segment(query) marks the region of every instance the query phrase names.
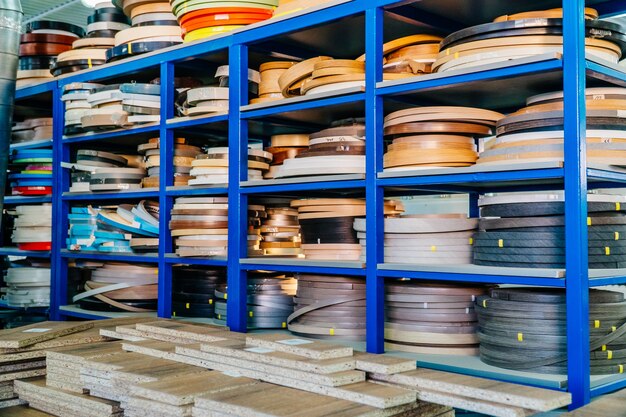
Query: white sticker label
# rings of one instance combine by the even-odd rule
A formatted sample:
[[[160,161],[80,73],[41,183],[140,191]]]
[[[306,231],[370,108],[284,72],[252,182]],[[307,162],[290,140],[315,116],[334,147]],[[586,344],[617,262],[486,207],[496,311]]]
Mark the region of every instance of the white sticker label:
[[[300,339],[284,339],[286,340],[281,340],[276,342],[279,343],[292,346],[314,343],[311,341]]]
[[[263,354],[268,353],[275,352],[275,350],[263,347],[255,347],[251,348],[247,348],[243,350],[249,352],[254,353],[258,353]]]
[[[224,371],[222,372],[223,374],[231,377],[238,378],[242,376],[238,371],[230,370],[228,371]]]
[[[31,329],[25,330],[22,332],[27,333],[41,333],[46,332],[52,330],[48,328],[33,328]]]

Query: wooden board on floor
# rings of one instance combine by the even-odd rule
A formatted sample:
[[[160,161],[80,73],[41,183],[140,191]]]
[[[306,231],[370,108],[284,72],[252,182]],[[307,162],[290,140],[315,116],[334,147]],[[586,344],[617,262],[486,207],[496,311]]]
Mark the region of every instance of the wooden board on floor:
[[[275,350],[319,360],[353,356],[353,348],[309,339],[291,337],[284,334],[256,334],[246,336],[246,342],[248,346],[253,346],[269,348]]]
[[[14,349],[21,348],[51,339],[86,330],[93,327],[93,322],[43,322],[8,330],[0,330],[0,348],[5,348]]]

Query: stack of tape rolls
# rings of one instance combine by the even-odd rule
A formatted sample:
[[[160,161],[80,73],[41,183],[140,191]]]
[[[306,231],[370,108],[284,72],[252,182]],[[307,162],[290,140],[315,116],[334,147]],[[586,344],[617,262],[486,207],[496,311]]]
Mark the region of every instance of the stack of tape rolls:
[[[49,306],[50,300],[50,285],[51,271],[49,265],[46,267],[12,266],[7,271],[4,280],[8,288],[6,294],[6,302],[11,307],[20,307],[24,308],[35,307],[44,307]]]
[[[115,46],[115,35],[120,31],[130,28],[130,20],[118,9],[110,2],[104,1],[95,5],[94,13],[88,17],[87,24],[86,37],[76,40],[72,44],[72,50],[61,53],[51,71],[54,76],[57,76],[82,70],[91,68],[95,66],[102,65],[106,62],[106,50]]]
[[[515,288],[499,288],[490,290],[489,295],[479,296],[475,303],[479,326],[480,354],[481,361],[490,365],[518,371],[548,374],[567,374],[566,298],[565,289]],[[623,374],[626,336],[626,302],[622,292],[590,289],[589,295],[590,371],[592,375]]]
[[[268,102],[283,99],[282,90],[278,82],[278,80],[285,71],[295,64],[295,62],[289,61],[272,61],[261,64],[259,68],[260,76],[260,80],[258,92],[258,97],[250,100],[250,104]]]
[[[125,15],[131,18],[132,27],[120,31],[115,34],[115,46],[107,50],[106,55],[107,63],[128,57],[158,50],[182,43],[181,29],[167,1],[113,0],[113,4],[123,11]]]
[[[198,147],[188,144],[185,138],[175,138],[173,163],[174,165],[174,186],[182,186],[187,185],[190,178],[190,174],[192,163],[196,157],[202,153],[202,150]],[[147,188],[158,188],[160,176],[160,142],[159,138],[151,138],[149,142],[138,146],[138,153],[145,155],[145,166],[147,170],[148,176],[143,179],[143,186]]]
[[[433,71],[444,72],[452,70],[462,70],[479,66],[544,54],[563,52],[563,28],[562,9],[551,10],[530,12],[498,17],[494,22],[470,27],[453,33],[445,38],[440,45],[440,51],[436,61],[433,65]],[[585,50],[588,55],[616,64],[626,50],[626,28],[620,24],[598,19],[597,11],[589,8],[585,22]]]
[[[271,146],[265,149],[268,152],[272,154],[272,161],[269,170],[263,174],[264,179],[271,179],[276,178],[277,173],[279,172],[285,160],[294,158],[299,154],[309,148],[309,134],[283,134],[281,135],[275,135],[271,137]]]
[[[423,107],[411,108],[390,113],[384,120],[384,135],[386,139],[391,141],[384,156],[383,165],[385,170],[391,171],[451,167],[461,167],[474,165],[478,157],[475,139],[492,135],[497,121],[505,116],[493,111],[474,108],[441,106],[443,107]]]
[[[52,150],[48,149],[22,149],[13,151],[10,158],[12,166],[18,168],[9,175],[12,196],[13,195],[47,195],[52,193],[52,172],[53,168],[52,163]]]
[[[483,152],[481,152],[476,164],[501,164],[526,163],[550,161],[563,161],[564,125],[563,92],[559,91],[534,96],[527,99],[527,107],[510,114],[498,121],[496,129],[497,138],[486,141]],[[612,87],[588,88],[585,92],[587,112],[586,124],[587,158],[588,162],[611,165],[626,165],[626,116],[623,110],[626,105],[626,88]]]
[[[385,349],[424,354],[476,355],[478,352],[477,317],[473,307],[476,297],[486,294],[486,288],[456,284],[430,283],[400,280],[385,283]]]
[[[420,75],[432,73],[432,65],[436,60],[439,49],[439,43],[444,39],[438,36],[426,34],[416,34],[393,40],[383,45],[383,72],[389,74],[399,74]],[[356,61],[365,61],[365,55],[361,55]]]
[[[297,282],[292,276],[276,272],[256,271],[248,273],[247,284],[247,305],[248,329],[279,328],[287,328],[288,316],[294,311],[294,296],[296,292]],[[215,323],[226,325],[227,315],[227,287],[223,285],[217,288],[215,292],[217,300],[215,304]]]
[[[49,204],[41,204],[43,205],[15,206],[15,213],[16,217],[14,223],[14,228],[11,240],[17,245],[18,249],[28,251],[47,251],[51,250],[52,221],[52,206]]]
[[[261,241],[260,246],[263,256],[294,258],[301,257],[302,252],[301,247],[300,226],[298,220],[298,210],[290,207],[290,200],[274,199],[267,198],[261,201],[266,209],[267,216],[261,220]]]
[[[215,292],[218,287],[225,284],[226,280],[226,271],[223,269],[204,269],[184,267],[174,268],[172,287],[172,317],[194,317],[213,318],[215,309]]]
[[[304,10],[308,8],[315,7],[330,2],[330,0],[278,0],[278,7],[274,11],[273,17],[275,18],[298,12]]]
[[[91,107],[87,100],[93,88],[102,87],[102,84],[86,83],[70,83],[62,87],[63,93],[61,99],[65,106],[64,125],[64,135],[69,135],[83,133],[84,131],[81,124],[81,119]]]
[[[73,42],[84,35],[83,29],[75,25],[62,22],[41,20],[31,22],[26,25],[25,30],[20,39],[19,64],[17,75],[17,87],[49,80],[52,76],[50,70],[56,61],[58,55],[71,49]]]
[[[478,232],[474,238],[474,264],[492,266],[538,268],[561,268],[565,267],[564,195],[562,191],[543,193],[520,193],[485,195],[478,200],[481,213]],[[605,269],[622,268],[626,265],[626,246],[624,238],[626,234],[626,197],[622,195],[600,194],[589,194],[587,198],[588,214],[588,260],[589,268]]]
[[[156,310],[157,298],[158,268],[150,265],[132,264],[113,262],[107,262],[92,270],[90,279],[84,283],[84,292],[75,295],[72,300],[84,309],[94,311],[150,312]]]
[[[228,197],[181,197],[176,199],[171,214],[171,219],[169,225],[176,249],[176,254],[182,257],[200,257],[227,256],[228,240]],[[266,215],[264,206],[250,205],[248,209],[248,253],[259,254],[260,232],[260,219]]]
[[[189,174],[194,178],[188,181],[188,185],[203,185],[228,184],[229,178],[228,174],[229,160],[229,147],[208,148],[205,153],[198,155],[192,163],[192,168]],[[272,159],[272,154],[261,149],[248,148],[248,180],[263,180],[263,173],[269,170]]]
[[[477,227],[478,219],[469,218],[464,214],[421,214],[419,215],[407,215],[384,219],[384,263],[402,263],[436,265],[472,264],[472,237]],[[355,219],[354,227],[365,250],[365,243],[366,224],[365,219]]]
[[[366,313],[365,294],[365,281],[361,278],[353,277],[300,274],[296,276],[298,285],[296,295],[294,299],[295,307],[294,311],[288,318],[288,328],[290,332],[298,335],[320,339],[338,339],[342,340],[359,341],[365,340],[365,317]]]
[[[11,143],[13,144],[52,139],[53,134],[52,129],[52,118],[30,118],[23,121],[14,123],[11,133]]]
[[[266,20],[272,17],[273,10],[278,4],[278,0],[236,0],[228,2],[222,2],[214,0],[199,1],[177,0],[171,0],[171,10],[177,18],[181,26],[185,43],[214,36],[244,27],[244,26]]]
[[[69,250],[77,251],[82,250],[96,250],[93,244],[96,239],[95,233],[98,231],[97,222],[97,216],[99,209],[90,206],[88,207],[71,207],[68,217],[69,228],[68,233],[68,237],[66,240],[66,245]]]
[[[365,174],[365,124],[355,120],[350,126],[346,123],[340,126],[327,129],[309,135],[309,146],[306,150],[299,152],[291,158],[284,159],[275,176],[275,178],[319,175],[348,174]]]
[[[127,155],[123,156],[108,152],[93,150],[82,149],[77,151],[76,160],[75,164],[65,163],[61,166],[73,169],[72,178],[71,192],[106,192],[135,189],[142,188],[142,182],[146,174],[145,170],[142,165],[137,165],[134,157]],[[131,164],[135,166],[128,166]]]
[[[353,224],[356,218],[365,216],[365,200],[361,199],[335,198],[323,198],[321,199],[313,199],[295,200],[291,202],[291,207],[297,209],[299,223],[301,227],[302,241],[301,247],[306,258],[312,260],[359,260],[361,253],[361,248]],[[403,211],[402,205],[395,201],[385,201],[384,209],[386,215],[397,215]]]
[[[82,129],[89,131],[95,131],[127,127],[137,124],[160,122],[160,85],[156,84],[132,83],[123,84],[102,86],[91,89],[87,99],[90,109],[85,110],[80,120]]]
[[[191,117],[196,116],[204,116],[228,112],[229,96],[229,66],[219,66],[214,77],[218,80],[218,85],[195,88],[189,89],[186,93],[186,100],[181,111],[182,115]],[[251,95],[257,95],[259,90],[260,75],[257,71],[250,69],[248,71],[249,90]]]
[[[158,225],[159,213],[159,206],[157,202],[143,200],[136,204],[121,204],[117,206],[106,206],[94,211],[89,209],[79,208],[72,210],[76,222],[72,222],[70,226],[70,237],[67,242],[69,250],[93,250],[108,253],[155,253],[158,249],[158,243],[159,229]],[[96,219],[95,229],[93,225],[93,218],[94,214]],[[74,229],[79,224],[84,226],[78,228]],[[91,236],[86,236],[91,230]]]

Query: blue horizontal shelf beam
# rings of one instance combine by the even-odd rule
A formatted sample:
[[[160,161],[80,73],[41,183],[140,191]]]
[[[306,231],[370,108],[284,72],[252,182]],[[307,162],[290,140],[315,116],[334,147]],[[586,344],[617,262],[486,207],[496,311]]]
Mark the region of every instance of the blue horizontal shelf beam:
[[[61,250],[61,255],[63,258],[80,259],[87,259],[107,261],[131,262],[135,262],[158,263],[158,257],[154,255],[128,254],[112,254],[90,251],[77,251]]]
[[[53,89],[57,87],[57,80],[27,86],[17,89],[15,96],[16,101],[22,100],[39,94],[52,92]]]
[[[378,186],[389,187],[416,186],[437,185],[467,183],[492,183],[496,182],[507,183],[518,181],[528,181],[558,179],[562,179],[564,172],[563,168],[548,168],[544,169],[520,170],[509,171],[479,172],[457,174],[429,175],[408,177],[386,178],[378,178]]]
[[[601,79],[605,81],[610,82],[622,86],[626,86],[626,71],[613,68],[591,61],[587,60],[586,65],[587,72],[592,74],[594,78]]]
[[[171,119],[167,121],[167,129],[179,129],[186,128],[195,127],[213,124],[215,123],[226,122],[228,121],[228,114],[219,115],[210,117],[203,117],[183,120]]]
[[[592,398],[602,395],[608,394],[612,392],[626,388],[626,377],[621,378],[621,379],[605,384],[594,387],[591,388],[591,394],[590,392]]]
[[[60,310],[59,313],[62,316],[78,318],[89,320],[97,320],[108,319],[109,317],[102,315],[97,314],[97,312],[90,313],[74,311]]]
[[[34,204],[51,203],[52,199],[51,195],[46,195],[44,196],[9,196],[5,197],[4,202],[5,205],[13,205],[30,204]]]
[[[0,308],[8,309],[12,310],[23,311],[40,313],[44,314],[48,312],[49,308],[50,307],[23,307],[11,306],[4,300],[0,300]]]
[[[249,187],[242,187],[240,191],[244,194],[280,193],[298,192],[305,191],[341,190],[352,189],[364,189],[365,185],[365,180],[337,181],[323,181],[318,182],[295,183],[289,184],[251,186]]]
[[[501,68],[474,72],[429,79],[421,79],[421,77],[415,77],[415,81],[394,85],[378,87],[376,91],[378,95],[383,95],[406,94],[415,91],[440,88],[448,88],[461,84],[494,80],[506,78],[518,77],[524,75],[553,71],[562,71],[563,63],[559,58],[531,63],[515,64]]]
[[[341,275],[361,276],[365,276],[365,269],[361,268],[344,268],[332,267],[287,265],[265,264],[261,261],[258,263],[254,263],[240,264],[242,270],[252,271],[259,270],[268,270],[282,272],[303,273],[318,274]]]
[[[590,278],[589,281],[589,287],[597,287],[609,285],[622,285],[626,284],[626,276],[616,276],[612,277]]]
[[[206,266],[225,267],[227,266],[227,260],[224,258],[215,259],[209,258],[189,258],[181,257],[171,254],[173,255],[166,255],[165,260],[166,263],[175,264],[198,265]]]
[[[365,0],[353,0],[341,4],[325,8],[285,19],[278,19],[274,22],[268,21],[258,27],[251,28],[244,31],[238,32],[233,35],[233,42],[237,44],[247,44],[265,40],[299,30],[306,29],[334,21],[340,19],[363,13],[365,9]]]
[[[589,180],[600,180],[613,182],[622,183],[626,182],[626,172],[621,172],[609,170],[605,170],[594,168],[587,168],[587,175]]]
[[[328,107],[341,104],[361,102],[365,99],[365,93],[354,93],[352,94],[348,94],[324,98],[317,100],[307,100],[289,104],[290,103],[274,106],[264,107],[264,108],[253,110],[242,111],[241,115],[242,119],[251,119],[278,115],[278,114],[298,111],[311,109]]]
[[[31,141],[20,143],[14,143],[9,146],[11,151],[20,149],[27,149],[44,148],[52,146],[52,138],[47,140],[41,140]]]
[[[64,143],[76,143],[120,138],[147,133],[154,133],[159,131],[159,124],[155,124],[149,126],[133,128],[122,130],[118,130],[106,132],[67,137],[62,138]]]
[[[160,192],[156,189],[146,189],[146,190],[111,192],[97,193],[79,193],[75,194],[71,193],[64,193],[61,198],[65,201],[96,201],[120,199],[129,199],[152,198],[157,198]]]
[[[0,256],[22,256],[40,258],[50,258],[50,251],[27,251],[12,247],[2,247],[0,250]]]
[[[494,275],[476,274],[454,273],[440,272],[418,271],[390,270],[379,270],[378,273],[380,277],[391,278],[406,278],[418,280],[431,280],[457,282],[501,284],[530,285],[535,286],[565,288],[565,280],[557,278],[546,278],[525,276],[505,275]]]
[[[166,191],[166,195],[175,197],[182,196],[192,196],[215,195],[227,195],[228,189],[224,187],[205,187],[199,186],[194,188],[168,187]]]

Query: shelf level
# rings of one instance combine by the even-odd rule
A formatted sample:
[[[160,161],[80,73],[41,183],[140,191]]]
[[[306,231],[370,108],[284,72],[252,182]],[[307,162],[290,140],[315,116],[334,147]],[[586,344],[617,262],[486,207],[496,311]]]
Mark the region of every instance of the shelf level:
[[[43,204],[52,202],[52,195],[45,195],[43,196],[6,196],[4,199],[4,206],[11,205],[36,204]]]
[[[86,310],[74,305],[59,306],[60,313],[65,316],[85,319],[90,320],[95,320],[115,318],[134,317],[156,317],[156,313],[146,313],[124,312],[107,312]]]
[[[114,254],[92,251],[70,251],[66,249],[61,249],[60,253],[62,258],[81,259],[86,259],[113,262],[127,262],[134,263],[132,262],[157,263],[159,259],[157,255],[153,254]]]
[[[122,190],[114,192],[64,192],[61,198],[65,201],[101,201],[106,200],[129,199],[158,198],[159,194],[159,190],[156,188],[142,188],[144,189]]]
[[[0,256],[12,256],[23,257],[46,258],[50,258],[50,251],[29,251],[21,250],[15,247],[0,247]]]

